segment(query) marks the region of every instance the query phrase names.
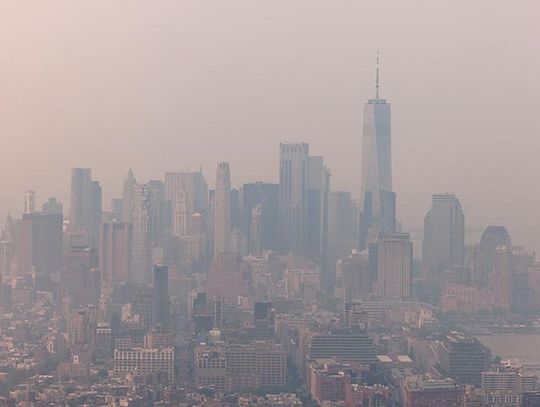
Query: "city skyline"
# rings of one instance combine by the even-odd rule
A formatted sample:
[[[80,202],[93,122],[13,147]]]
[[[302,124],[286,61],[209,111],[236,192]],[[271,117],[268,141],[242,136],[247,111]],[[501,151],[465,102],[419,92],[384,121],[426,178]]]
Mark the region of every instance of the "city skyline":
[[[465,10],[451,2],[426,4],[391,1],[379,4],[339,4],[329,8],[320,2],[291,5],[267,4],[256,7],[239,0],[218,8],[187,0],[183,6],[171,4],[166,14],[138,1],[130,13],[123,6],[97,2],[83,12],[78,4],[30,9],[28,5],[8,1],[1,6],[10,19],[6,20],[0,81],[5,85],[0,132],[10,150],[0,165],[0,187],[6,197],[0,207],[0,217],[4,218],[9,210],[19,213],[24,190],[35,190],[39,201],[55,195],[66,205],[69,197],[69,169],[77,166],[93,168],[95,178],[101,180],[106,206],[117,194],[128,167],[145,179],[158,178],[163,172],[202,167],[208,180],[217,162],[227,160],[235,171],[235,186],[253,179],[276,182],[277,176],[274,160],[265,158],[276,152],[278,142],[290,139],[310,143],[312,151],[324,156],[337,190],[349,190],[358,198],[363,103],[373,95],[375,50],[381,50],[381,96],[393,102],[394,191],[398,194],[397,213],[409,229],[420,230],[432,193],[445,190],[460,196],[475,241],[487,224],[506,224],[518,242],[540,250],[536,233],[540,220],[534,216],[540,200],[540,194],[523,190],[514,180],[534,178],[540,171],[534,152],[540,148],[539,123],[535,120],[540,90],[536,75],[540,66],[535,39],[540,33],[534,18],[540,6],[533,0],[515,6],[491,3],[487,9],[478,1]],[[14,177],[13,172],[22,161],[26,169]],[[478,194],[477,185],[484,185],[491,194]],[[98,18],[104,8],[110,13],[105,21]],[[414,27],[421,25],[430,36],[421,35]],[[36,26],[34,34],[23,30],[26,26]],[[295,24],[303,15],[310,24]],[[8,41],[17,37],[17,47]],[[497,165],[508,161],[508,169]],[[237,35],[248,30],[251,36]]]

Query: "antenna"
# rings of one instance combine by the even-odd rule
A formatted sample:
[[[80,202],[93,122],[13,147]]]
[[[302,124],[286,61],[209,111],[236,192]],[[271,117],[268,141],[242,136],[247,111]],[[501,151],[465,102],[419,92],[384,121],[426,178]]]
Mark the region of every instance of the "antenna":
[[[379,52],[377,49],[376,60],[376,87],[375,85],[376,91],[376,95],[375,100],[378,101],[379,101],[379,86],[380,88],[379,81]]]

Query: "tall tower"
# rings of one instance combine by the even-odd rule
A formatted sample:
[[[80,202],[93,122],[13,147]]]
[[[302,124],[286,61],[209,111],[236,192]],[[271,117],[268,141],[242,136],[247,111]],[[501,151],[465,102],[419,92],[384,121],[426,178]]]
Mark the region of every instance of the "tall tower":
[[[307,199],[306,195],[308,180],[309,144],[305,143],[280,143],[280,173],[279,196],[279,211],[281,251],[284,253],[303,254],[304,250],[305,236],[305,230]]]
[[[122,220],[125,222],[131,222],[131,213],[132,193],[132,189],[136,182],[132,169],[129,170],[124,181],[123,187],[122,202]]]
[[[395,195],[392,190],[391,136],[391,110],[390,105],[386,100],[379,97],[379,61],[377,55],[376,78],[376,91],[374,99],[369,99],[364,107],[363,116],[362,167],[362,174],[361,197],[363,206],[362,225],[362,239],[364,246],[369,228],[377,225],[382,233],[393,233],[395,229]]]
[[[160,324],[167,324],[169,321],[169,304],[168,281],[168,267],[164,265],[155,265],[153,275],[153,294],[152,317],[152,321],[153,325]]]
[[[494,270],[490,277],[490,285],[493,292],[494,293],[495,305],[498,308],[506,310],[510,310],[512,306],[513,282],[513,259],[512,248],[505,246],[497,246],[495,254],[495,259]]]
[[[130,214],[132,226],[132,265],[133,269],[132,276],[136,282],[142,283],[146,283],[150,281],[152,267],[151,238],[151,218],[152,214],[150,190],[146,184],[136,184],[132,187],[131,198],[131,210]]]
[[[173,233],[176,236],[187,236],[191,234],[191,220],[193,215],[193,211],[191,209],[191,203],[186,192],[181,192],[177,197],[174,206]]]
[[[217,168],[214,207],[214,259],[217,259],[218,255],[224,253],[228,253],[231,248],[230,240],[231,228],[231,212],[230,207],[231,187],[229,163],[223,162],[219,162]]]
[[[464,264],[464,236],[465,232],[463,211],[459,201],[453,194],[445,193],[433,195],[432,205],[425,217],[424,224],[423,257],[423,269],[426,277],[442,271],[462,268]]]
[[[98,181],[93,181],[91,175],[91,169],[83,168],[73,168],[71,175],[71,194],[70,217],[70,229],[78,231],[86,231],[92,245],[96,247],[99,234],[99,227],[101,222],[102,200],[102,192],[101,187]]]
[[[496,255],[497,247],[501,246],[512,247],[511,238],[507,230],[504,226],[488,226],[483,233],[480,241],[478,254],[475,260],[474,268],[475,280],[483,284],[488,284],[490,276],[494,269],[496,261]]]

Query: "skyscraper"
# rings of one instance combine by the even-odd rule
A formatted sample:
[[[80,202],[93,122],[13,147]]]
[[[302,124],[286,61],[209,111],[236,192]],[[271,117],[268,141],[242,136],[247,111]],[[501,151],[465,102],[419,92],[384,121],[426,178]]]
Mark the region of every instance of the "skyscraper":
[[[495,254],[495,263],[493,272],[490,277],[490,286],[494,293],[495,307],[501,309],[508,311],[512,308],[513,280],[513,256],[511,247],[501,246],[497,246]]]
[[[305,143],[280,143],[280,173],[279,196],[279,213],[281,250],[283,253],[304,254],[306,212],[307,200],[306,193],[308,178],[309,144]]]
[[[39,274],[46,274],[57,273],[62,268],[63,242],[63,214],[47,214],[38,212],[24,214],[20,222],[29,224],[31,243],[27,243],[18,240],[17,243],[27,247],[31,247],[31,255],[33,268]]]
[[[153,294],[152,317],[152,322],[154,325],[159,324],[167,324],[169,320],[169,304],[168,281],[168,267],[164,265],[155,265],[153,275]]]
[[[108,283],[125,282],[130,280],[132,240],[132,224],[124,222],[113,221],[108,223],[102,223],[100,237],[99,264],[101,275],[101,279],[103,283]]]
[[[279,250],[279,185],[275,184],[259,182],[244,184],[242,190],[242,201],[245,227],[248,234],[248,241],[252,241],[251,231],[251,227],[253,219],[253,209],[260,205],[260,211],[258,208],[255,213],[261,216],[261,249],[267,249],[275,251]],[[249,243],[250,247],[253,244]]]
[[[123,187],[122,202],[122,220],[125,222],[131,222],[131,215],[132,197],[132,193],[133,195],[132,189],[137,183],[132,170],[131,167],[128,172],[124,181]]]
[[[374,284],[374,294],[380,297],[387,298],[409,298],[412,294],[412,271],[413,249],[409,234],[403,233],[398,234],[379,234],[377,242],[377,250],[378,248],[377,280]]]
[[[364,108],[364,116],[362,150],[362,175],[361,196],[363,201],[362,232],[361,240],[364,246],[369,228],[377,225],[382,233],[393,233],[395,229],[395,195],[392,191],[391,135],[391,113],[390,104],[384,99],[379,98],[379,70],[377,57],[376,91],[375,98],[368,101]]]
[[[352,201],[350,192],[342,191],[331,191],[328,195],[328,242],[327,255],[328,271],[325,275],[324,282],[327,288],[332,288],[335,278],[335,269],[337,260],[351,253],[352,249],[357,248],[353,239],[352,210]]]
[[[488,226],[482,235],[479,246],[479,250],[477,258],[475,259],[474,270],[475,281],[486,284],[489,282],[489,276],[494,270],[496,259],[496,249],[500,246],[512,247],[511,238],[508,232],[504,226]]]
[[[217,259],[218,255],[224,253],[228,253],[231,248],[230,242],[231,226],[231,214],[230,209],[231,187],[229,164],[225,162],[219,162],[217,168],[214,204],[214,258]]]
[[[73,168],[71,174],[71,194],[70,217],[70,228],[74,231],[85,231],[92,245],[96,246],[98,238],[101,220],[102,202],[102,194],[101,187],[98,181],[93,181],[91,175],[91,169],[83,168]]]
[[[432,276],[435,273],[443,271],[462,268],[464,264],[464,236],[465,232],[463,211],[459,201],[453,194],[445,193],[433,195],[432,205],[425,217],[424,224],[423,257],[423,269],[426,277]]]
[[[165,173],[165,200],[170,205],[171,215],[171,221],[175,208],[175,202],[180,194],[184,193],[189,201],[189,205],[194,213],[200,213],[207,218],[208,206],[208,188],[207,183],[201,170],[197,171],[188,171],[182,172],[169,172]]]
[[[191,202],[186,193],[182,191],[181,193],[177,195],[174,205],[173,232],[174,236],[187,236],[191,234],[191,230],[190,225],[193,213],[191,206]]]
[[[132,266],[133,270],[132,277],[137,282],[143,283],[150,281],[150,273],[152,269],[151,236],[151,219],[152,213],[150,192],[147,184],[136,184],[132,187],[131,204],[131,212],[130,216],[133,227],[132,236],[133,240],[132,253]]]

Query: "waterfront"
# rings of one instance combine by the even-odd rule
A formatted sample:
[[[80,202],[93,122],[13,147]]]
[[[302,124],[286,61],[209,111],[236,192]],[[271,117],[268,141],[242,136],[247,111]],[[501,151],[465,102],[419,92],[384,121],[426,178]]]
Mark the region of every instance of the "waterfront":
[[[540,363],[540,334],[536,333],[524,334],[519,334],[503,333],[505,334],[475,335],[475,336],[481,343],[490,348],[493,355],[497,355],[504,359],[513,359],[518,358],[524,363]]]

